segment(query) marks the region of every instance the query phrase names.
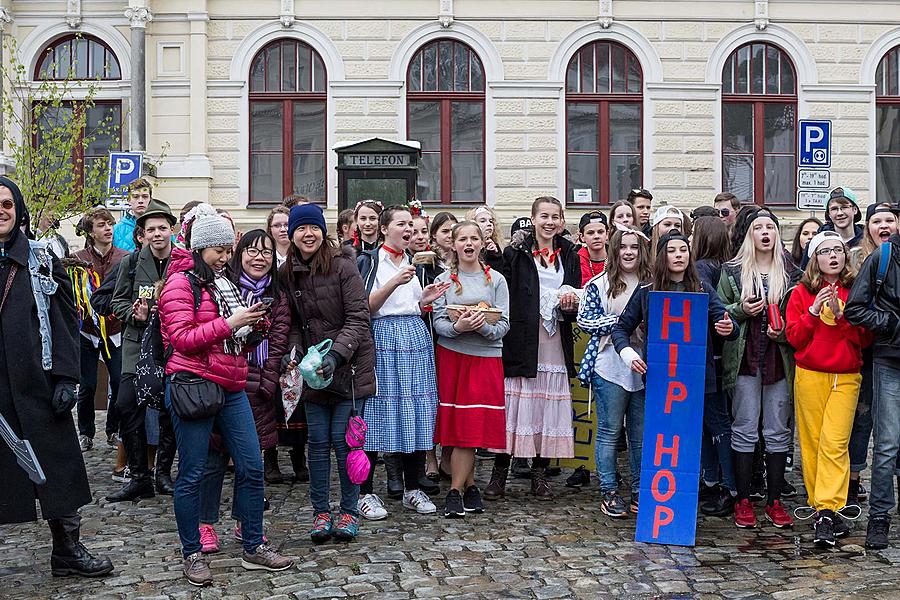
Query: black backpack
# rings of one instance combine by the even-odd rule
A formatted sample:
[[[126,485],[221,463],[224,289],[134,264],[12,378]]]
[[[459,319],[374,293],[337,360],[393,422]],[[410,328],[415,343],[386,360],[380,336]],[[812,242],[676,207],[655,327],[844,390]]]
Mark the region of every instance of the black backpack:
[[[128,269],[129,277],[133,283],[137,261],[137,256],[141,250],[136,250],[130,255],[119,262],[106,276],[102,281],[100,286],[91,294],[90,303],[94,311],[99,315],[105,318],[113,317],[113,313],[111,305],[118,277],[119,270],[125,265]]]

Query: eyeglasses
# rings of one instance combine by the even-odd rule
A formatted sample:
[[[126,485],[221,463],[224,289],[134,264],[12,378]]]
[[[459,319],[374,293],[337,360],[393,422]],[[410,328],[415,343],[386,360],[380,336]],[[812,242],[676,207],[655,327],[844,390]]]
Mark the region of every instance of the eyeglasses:
[[[731,209],[727,208],[720,208],[719,211],[719,215],[722,217],[726,217],[730,215],[731,213]]]
[[[833,213],[836,212],[845,212],[852,211],[852,206],[848,204],[844,205],[835,203],[829,207],[829,212]]]
[[[816,250],[815,254],[819,256],[826,256],[833,253],[837,256],[841,256],[845,254],[844,246],[835,246],[837,247],[827,248]]]
[[[273,250],[269,249],[261,249],[257,247],[250,246],[250,247],[245,248],[245,251],[249,257],[254,258],[259,257],[261,254],[263,258],[271,259],[274,254]]]
[[[13,209],[15,205],[13,200],[7,199],[3,199],[0,203],[0,207],[5,210],[9,210]]]

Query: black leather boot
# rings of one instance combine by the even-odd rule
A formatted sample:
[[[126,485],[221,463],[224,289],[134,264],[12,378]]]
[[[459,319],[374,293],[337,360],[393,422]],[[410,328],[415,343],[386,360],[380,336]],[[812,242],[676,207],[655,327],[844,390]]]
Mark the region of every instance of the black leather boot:
[[[305,453],[305,446],[301,445],[295,446],[289,451],[289,454],[294,472],[294,481],[304,483],[309,482],[309,471],[306,464]]]
[[[156,459],[156,464],[154,480],[156,493],[162,495],[173,495],[174,491],[174,487],[171,475],[171,470],[177,448],[175,435],[170,419],[161,412],[160,415],[160,436]]]
[[[390,499],[398,499],[402,498],[404,491],[404,484],[402,458],[400,453],[385,453],[383,456],[387,478],[387,494]]]
[[[115,493],[106,496],[106,500],[112,502],[135,501],[141,499],[151,498],[155,496],[154,485],[147,464],[146,440],[138,431],[126,433],[123,437],[128,463],[131,473],[131,481]]]
[[[492,471],[490,481],[483,493],[484,500],[494,501],[499,500],[505,496],[505,487],[508,475],[510,463],[510,455],[506,454],[496,454],[495,463]]]
[[[85,577],[98,577],[106,575],[112,572],[114,567],[110,560],[105,558],[95,558],[80,542],[80,516],[76,514],[71,516],[48,520],[53,542],[51,558],[51,571],[53,576],[62,576],[77,575]]]
[[[280,469],[278,462],[278,451],[277,447],[264,449],[263,455],[264,461],[264,478],[266,483],[271,484],[280,484],[284,482],[284,477]]]

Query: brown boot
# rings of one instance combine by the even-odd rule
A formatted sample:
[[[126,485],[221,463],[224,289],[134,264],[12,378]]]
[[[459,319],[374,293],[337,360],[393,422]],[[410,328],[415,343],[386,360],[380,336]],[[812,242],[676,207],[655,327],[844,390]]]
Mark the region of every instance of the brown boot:
[[[532,494],[539,500],[545,501],[553,499],[553,493],[547,481],[545,469],[541,468],[532,468],[531,490]]]
[[[266,483],[273,484],[279,484],[283,483],[284,477],[280,470],[278,463],[278,458],[277,447],[274,447],[264,450],[264,478]]]
[[[505,486],[509,468],[508,469],[508,460],[506,466],[499,466],[495,464],[492,470],[490,482],[483,492],[483,499],[491,501],[495,501],[505,497]]]

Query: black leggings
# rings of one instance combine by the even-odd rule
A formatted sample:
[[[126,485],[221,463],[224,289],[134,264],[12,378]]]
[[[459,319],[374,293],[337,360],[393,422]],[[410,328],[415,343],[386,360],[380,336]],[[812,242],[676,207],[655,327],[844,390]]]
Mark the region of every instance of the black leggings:
[[[425,475],[425,451],[417,451],[410,453],[400,453],[403,469],[404,489],[408,491],[419,489],[419,479]],[[372,494],[374,489],[373,483],[374,475],[374,468],[377,458],[378,452],[366,452],[372,466],[366,481],[360,484],[360,495]]]

